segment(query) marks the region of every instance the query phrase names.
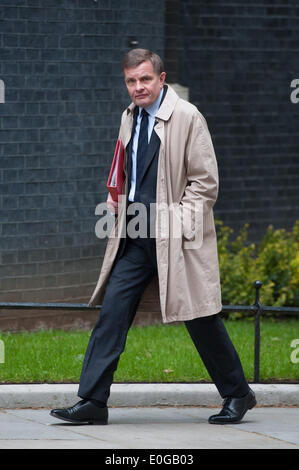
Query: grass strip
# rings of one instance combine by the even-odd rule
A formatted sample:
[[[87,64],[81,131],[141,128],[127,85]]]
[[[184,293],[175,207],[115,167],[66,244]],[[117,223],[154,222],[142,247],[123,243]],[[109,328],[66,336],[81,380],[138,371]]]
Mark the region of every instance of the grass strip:
[[[90,331],[43,330],[36,332],[0,333],[0,339],[4,348],[4,362],[0,364],[0,383],[54,383],[79,382],[82,364],[89,337]],[[129,331],[126,348],[120,359],[118,367],[114,377],[116,382],[193,382],[210,381],[208,374],[189,336],[184,324],[178,325],[163,325],[140,327],[134,327]],[[268,319],[261,319],[261,349],[260,380],[265,382],[278,381],[299,381],[299,363],[291,360],[293,349],[290,342],[299,337],[299,319],[278,320]],[[223,321],[240,356],[248,381],[253,381],[254,347],[254,324],[253,319]]]

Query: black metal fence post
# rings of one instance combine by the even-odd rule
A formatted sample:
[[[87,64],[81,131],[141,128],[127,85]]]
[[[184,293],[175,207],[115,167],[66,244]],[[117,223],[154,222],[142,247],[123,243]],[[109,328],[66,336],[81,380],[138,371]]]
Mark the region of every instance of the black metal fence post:
[[[260,317],[262,310],[262,305],[260,301],[260,289],[262,286],[262,282],[257,280],[254,284],[256,291],[255,305],[257,309],[255,316],[255,331],[254,354],[254,382],[257,383],[259,382],[260,368]]]

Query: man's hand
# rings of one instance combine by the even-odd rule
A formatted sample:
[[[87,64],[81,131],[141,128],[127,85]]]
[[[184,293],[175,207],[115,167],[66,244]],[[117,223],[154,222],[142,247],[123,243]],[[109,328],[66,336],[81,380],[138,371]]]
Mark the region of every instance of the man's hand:
[[[107,206],[110,212],[115,214],[118,213],[118,203],[112,199],[112,197],[110,193],[108,195],[107,202]]]

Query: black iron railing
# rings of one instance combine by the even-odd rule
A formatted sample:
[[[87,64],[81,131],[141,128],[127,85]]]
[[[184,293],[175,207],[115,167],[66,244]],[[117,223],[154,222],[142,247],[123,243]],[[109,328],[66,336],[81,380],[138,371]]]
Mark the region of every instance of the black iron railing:
[[[262,282],[257,280],[253,283],[256,291],[255,301],[253,305],[248,306],[238,305],[224,305],[222,309],[223,312],[239,312],[248,313],[255,316],[254,317],[254,382],[258,384],[260,375],[260,320],[262,314],[299,315],[299,308],[293,307],[274,307],[262,305],[260,301],[260,290],[262,286]],[[88,304],[74,303],[32,303],[4,302],[0,302],[0,309],[21,309],[19,310],[30,309],[57,310],[76,310],[74,311],[83,310],[98,310],[102,307],[100,305],[89,308]]]
[[[222,312],[246,312],[254,315],[254,380],[255,384],[259,382],[260,372],[260,320],[263,313],[267,314],[290,315],[299,315],[299,308],[293,307],[277,307],[265,306],[261,304],[260,299],[260,290],[262,286],[262,282],[258,280],[254,282],[254,286],[256,290],[255,303],[251,306],[234,306],[228,305],[223,307]]]

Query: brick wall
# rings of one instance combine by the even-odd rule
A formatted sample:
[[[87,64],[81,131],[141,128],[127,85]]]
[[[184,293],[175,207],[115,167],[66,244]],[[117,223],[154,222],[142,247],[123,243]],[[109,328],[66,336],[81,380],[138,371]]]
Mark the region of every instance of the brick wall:
[[[151,47],[163,56],[164,32],[163,1],[108,0],[104,2],[91,0],[2,0],[0,7],[0,79],[5,83],[5,103],[0,105],[0,224],[1,248],[0,301],[88,301],[97,279],[106,242],[98,239],[95,234],[95,225],[98,218],[95,214],[95,206],[106,199],[106,182],[120,122],[120,114],[129,101],[123,82],[120,65],[124,53],[131,47],[130,43],[137,37],[141,47]]]
[[[0,301],[88,301],[98,275],[106,242],[95,237],[95,206],[106,199],[105,186],[119,124],[120,114],[128,102],[119,65],[124,54],[138,40],[138,46],[151,48],[165,57],[169,81],[189,87],[190,98],[207,118],[217,154],[220,177],[220,191],[214,214],[237,231],[246,222],[250,222],[250,239],[258,239],[271,222],[278,227],[290,228],[298,214],[298,129],[299,105],[290,101],[290,82],[299,76],[298,48],[299,44],[299,9],[296,1],[279,0],[254,2],[213,0],[138,0],[2,0],[0,7],[0,246]],[[3,83],[5,87],[5,104],[3,100]]]
[[[185,0],[180,2],[179,45],[179,83],[190,87],[190,100],[195,103],[206,117],[212,134],[219,165],[220,183],[219,196],[214,213],[237,232],[247,221],[250,225],[249,234],[251,240],[259,240],[270,223],[277,227],[291,228],[299,213],[298,205],[299,104],[293,104],[290,99],[290,82],[299,76],[298,48],[299,44],[299,6],[295,0],[284,0],[249,2],[238,0],[227,2],[220,0]]]

